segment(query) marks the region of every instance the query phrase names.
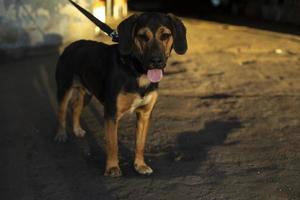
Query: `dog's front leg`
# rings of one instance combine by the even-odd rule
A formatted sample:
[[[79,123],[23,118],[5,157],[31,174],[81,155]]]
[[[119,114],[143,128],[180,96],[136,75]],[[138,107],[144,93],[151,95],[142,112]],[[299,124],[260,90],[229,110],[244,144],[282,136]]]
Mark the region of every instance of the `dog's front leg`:
[[[134,167],[136,171],[140,174],[150,174],[154,171],[145,163],[144,158],[144,149],[147,135],[148,131],[150,114],[145,114],[147,113],[139,112],[141,113],[137,113],[137,122],[136,141],[136,145],[135,156]]]
[[[118,124],[118,120],[108,119],[106,119],[105,122],[105,130],[106,150],[107,158],[106,165],[105,176],[117,177],[122,175],[119,165],[118,152],[118,141],[117,132]]]
[[[144,157],[144,151],[150,120],[150,118],[152,111],[157,99],[157,92],[153,92],[151,95],[151,102],[147,105],[137,110],[137,120],[136,141],[136,145],[135,156],[134,167],[136,171],[140,174],[143,174],[148,175],[154,172],[153,171],[145,162]]]

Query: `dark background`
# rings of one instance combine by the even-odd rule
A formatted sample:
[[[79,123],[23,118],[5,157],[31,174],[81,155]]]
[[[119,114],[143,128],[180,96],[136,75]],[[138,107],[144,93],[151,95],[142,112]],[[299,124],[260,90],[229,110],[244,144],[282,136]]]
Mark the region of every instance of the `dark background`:
[[[299,27],[300,23],[300,1],[286,0],[215,0],[220,3],[217,5],[213,5],[213,0],[203,0],[199,1],[189,0],[181,1],[183,0],[129,0],[128,5],[130,10],[134,11],[167,12],[171,12],[179,16],[200,19],[235,25],[241,25],[266,30],[283,33],[287,33],[299,35],[300,31]]]

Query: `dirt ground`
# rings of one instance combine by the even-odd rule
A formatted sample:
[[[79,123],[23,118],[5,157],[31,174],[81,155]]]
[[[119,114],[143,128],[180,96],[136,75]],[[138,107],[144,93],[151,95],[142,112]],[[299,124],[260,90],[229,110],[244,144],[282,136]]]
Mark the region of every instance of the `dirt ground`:
[[[95,100],[85,109],[81,119],[88,134],[83,140],[73,136],[64,144],[56,144],[53,139],[57,128],[54,71],[58,53],[53,53],[40,57],[33,57],[0,66],[0,117],[1,127],[0,154],[0,198],[4,200],[63,200],[152,199],[243,200],[293,200],[300,199],[300,36],[283,34],[243,27],[190,19],[185,19],[188,30],[189,52],[184,56],[173,55],[169,62],[166,74],[160,86],[160,96],[152,118],[152,124],[147,144],[146,159],[154,170],[154,174],[146,177],[138,175],[132,170],[134,143],[135,117],[130,115],[123,118],[119,130],[121,166],[124,176],[119,178],[103,177],[105,156],[104,151],[102,106]]]

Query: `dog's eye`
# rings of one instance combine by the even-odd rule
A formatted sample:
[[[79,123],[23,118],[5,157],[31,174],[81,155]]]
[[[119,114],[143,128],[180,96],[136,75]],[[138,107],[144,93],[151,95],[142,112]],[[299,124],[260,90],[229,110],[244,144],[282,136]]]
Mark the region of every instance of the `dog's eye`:
[[[147,42],[149,39],[147,35],[143,34],[138,34],[137,36],[139,40]]]
[[[162,37],[159,39],[163,40],[161,41],[169,39],[171,36],[171,34],[169,33],[164,33],[160,36]]]

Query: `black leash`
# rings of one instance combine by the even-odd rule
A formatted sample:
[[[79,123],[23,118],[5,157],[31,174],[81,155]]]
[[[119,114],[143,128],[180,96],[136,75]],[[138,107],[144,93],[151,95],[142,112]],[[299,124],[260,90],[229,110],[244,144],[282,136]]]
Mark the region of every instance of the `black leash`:
[[[94,16],[88,11],[83,8],[76,3],[71,0],[68,1],[71,3],[83,14],[96,25],[104,32],[113,39],[111,40],[118,43],[119,39],[117,31],[113,29],[109,26],[98,19]]]

